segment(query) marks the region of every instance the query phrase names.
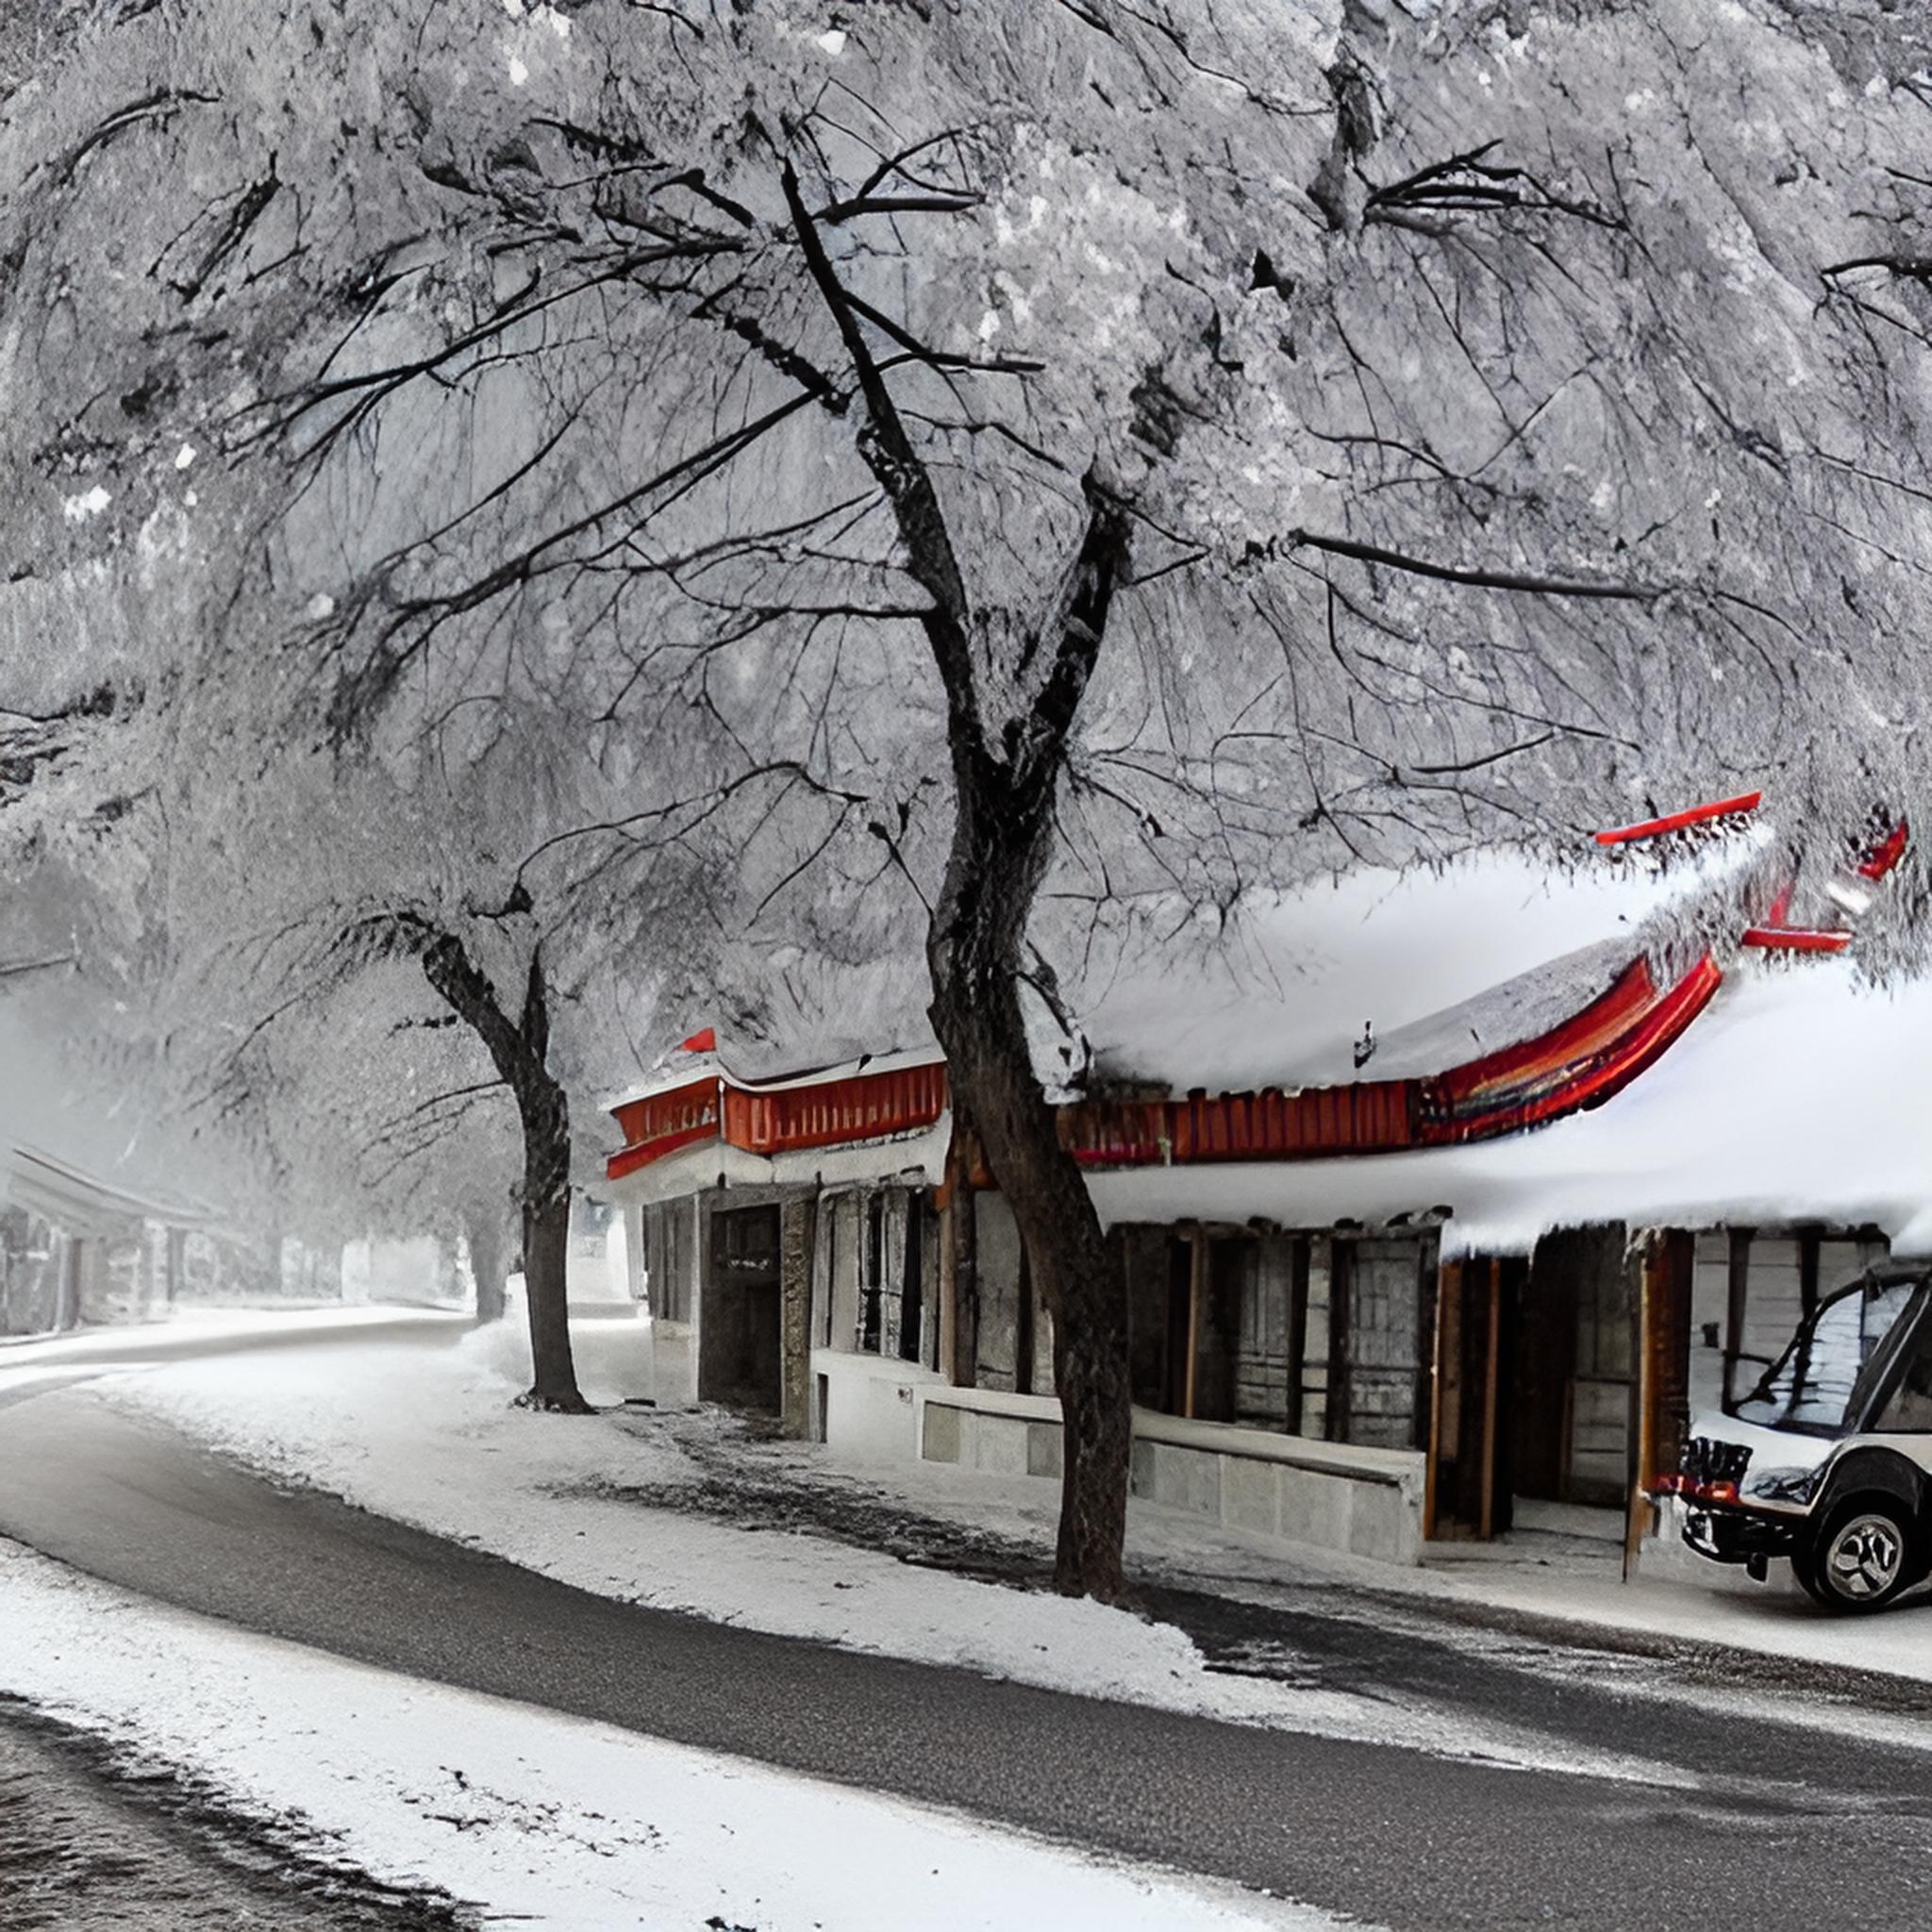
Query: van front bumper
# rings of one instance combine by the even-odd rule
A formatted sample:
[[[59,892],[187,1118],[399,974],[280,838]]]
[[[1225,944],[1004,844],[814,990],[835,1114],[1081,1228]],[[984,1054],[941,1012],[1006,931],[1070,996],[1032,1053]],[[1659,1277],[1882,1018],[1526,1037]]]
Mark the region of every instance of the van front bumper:
[[[1697,1554],[1718,1562],[1746,1564],[1757,1559],[1790,1556],[1796,1541],[1797,1524],[1804,1520],[1700,1503],[1686,1504],[1681,1540]]]

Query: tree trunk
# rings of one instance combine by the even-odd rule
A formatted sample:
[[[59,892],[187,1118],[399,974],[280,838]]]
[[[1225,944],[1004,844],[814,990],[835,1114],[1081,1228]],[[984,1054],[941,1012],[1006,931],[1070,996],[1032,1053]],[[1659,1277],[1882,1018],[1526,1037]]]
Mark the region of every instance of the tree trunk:
[[[1056,1382],[1063,1415],[1063,1478],[1055,1584],[1062,1592],[1116,1601],[1124,1592],[1123,1554],[1131,1455],[1132,1409],[1128,1305],[1124,1250],[1106,1240],[1080,1168],[1059,1141],[1056,1117],[1035,1075],[1019,994],[1029,918],[1052,851],[1054,805],[1072,725],[1106,627],[1113,590],[1127,562],[1125,516],[1089,483],[1090,523],[1065,589],[1065,602],[1048,630],[1054,664],[1027,716],[995,751],[977,724],[976,697],[957,664],[964,627],[949,635],[928,618],[937,660],[954,664],[949,738],[955,784],[955,822],[944,881],[931,919],[927,949],[934,1030],[947,1057],[950,1082],[1015,1218],[1036,1285],[1053,1319]]]
[[[457,1015],[475,1030],[516,1102],[524,1140],[525,1168],[522,1201],[525,1300],[533,1360],[533,1385],[519,1400],[520,1406],[569,1414],[591,1412],[577,1387],[568,1321],[566,1269],[569,1233],[571,1138],[567,1093],[548,1069],[549,1025],[547,984],[540,948],[532,951],[520,1016],[512,1020],[493,987],[457,937],[414,915],[395,916],[418,953],[425,977]]]
[[[929,1015],[946,1058],[955,1104],[970,1117],[994,1179],[1008,1199],[1035,1281],[1054,1320],[1055,1375],[1063,1415],[1063,1478],[1055,1579],[1060,1591],[1116,1601],[1124,1592],[1123,1558],[1132,1427],[1128,1303],[1123,1253],[1105,1237],[1079,1167],[1058,1140],[1056,1117],[1035,1075],[1018,993],[1019,952],[1039,858],[989,849],[976,834],[988,819],[962,799],[954,846],[927,947],[934,996]]]
[[[523,1212],[525,1302],[533,1361],[533,1383],[522,1405],[552,1412],[587,1413],[591,1411],[577,1386],[568,1320],[567,1266],[570,1212],[568,1103],[563,1090],[545,1074],[520,1094],[525,1153]]]
[[[1007,1193],[1037,1283],[1055,1322],[1056,1368],[1064,1419],[1064,1476],[1055,1582],[1063,1592],[1116,1599],[1123,1591],[1122,1557],[1131,1447],[1131,1391],[1124,1261],[1120,1248],[1106,1241],[1078,1166],[1058,1142],[1056,1121],[1034,1074],[1018,995],[1028,919],[1051,853],[1057,791],[1067,765],[1070,735],[1098,656],[1116,586],[1126,577],[1131,534],[1127,510],[1091,471],[1081,484],[1088,520],[1077,552],[1052,606],[1019,643],[1008,671],[1024,701],[1017,713],[1004,698],[990,716],[985,664],[991,631],[979,622],[953,541],[944,502],[899,409],[788,161],[780,175],[789,211],[808,271],[838,328],[866,406],[857,447],[891,504],[908,571],[931,600],[921,620],[946,696],[948,751],[955,782],[953,836],[944,882],[927,931],[933,1026],[948,1059],[949,1082],[982,1144],[994,1182]]]
[[[506,1230],[499,1216],[488,1211],[469,1215],[465,1228],[475,1288],[475,1319],[479,1324],[502,1320],[507,1310],[506,1280],[508,1269]]]

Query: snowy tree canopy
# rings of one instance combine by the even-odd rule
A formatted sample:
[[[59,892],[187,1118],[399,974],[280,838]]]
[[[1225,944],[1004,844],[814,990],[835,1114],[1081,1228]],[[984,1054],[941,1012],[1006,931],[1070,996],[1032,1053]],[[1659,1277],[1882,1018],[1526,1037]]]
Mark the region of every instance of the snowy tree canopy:
[[[1175,935],[1184,918],[1359,862],[1407,865],[1504,842],[1572,855],[1593,826],[1762,785],[1781,841],[1821,874],[1883,812],[1932,823],[1923,786],[1925,499],[1911,461],[1925,405],[1926,30],[1909,9],[1539,4],[818,7],[408,5],[352,22],[324,0],[255,8],[177,0],[149,10],[46,8],[4,46],[9,517],[18,558],[8,659],[45,663],[50,585],[100,578],[105,602],[158,619],[124,659],[144,700],[298,766],[319,746],[409,796],[457,730],[456,808],[501,888],[553,834],[607,825],[544,861],[552,908],[598,898],[597,942],[572,941],[584,985],[618,953],[612,908],[672,987],[630,1064],[693,1025],[699,988],[776,1032],[825,968],[867,969],[913,1013],[918,899],[933,894],[945,825],[944,696],[915,630],[927,600],[861,440],[877,425],[805,242],[808,227],[940,491],[999,733],[1024,708],[1027,627],[1062,594],[1091,481],[1130,522],[1131,570],[1078,718],[1037,939],[1063,985]],[[280,827],[227,751],[250,852],[285,851],[275,871],[362,906],[389,853],[331,853],[368,885],[310,870],[315,814]],[[699,878],[724,964],[662,958]],[[1894,906],[1924,908],[1915,860]],[[611,1078],[606,1044],[572,1078]]]

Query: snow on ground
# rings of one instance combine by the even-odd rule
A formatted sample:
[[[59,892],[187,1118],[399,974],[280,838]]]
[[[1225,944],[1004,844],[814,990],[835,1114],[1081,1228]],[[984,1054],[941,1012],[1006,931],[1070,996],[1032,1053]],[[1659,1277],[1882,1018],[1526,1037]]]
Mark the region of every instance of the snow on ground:
[[[306,1307],[286,1306],[261,1308],[181,1307],[155,1320],[135,1324],[92,1327],[55,1335],[20,1338],[0,1337],[0,1369],[62,1366],[93,1368],[136,1360],[144,1356],[266,1340],[324,1340],[405,1322],[446,1322],[454,1334],[470,1324],[467,1311],[409,1306],[325,1306]]]
[[[291,1316],[222,1310],[187,1318],[199,1333],[227,1336],[297,1323],[340,1335],[329,1346],[144,1365],[125,1352],[140,1331],[107,1331],[0,1349],[0,1400],[92,1369],[117,1372],[97,1387],[119,1404],[151,1413],[246,1461],[610,1596],[871,1651],[952,1664],[1075,1692],[1532,1765],[1545,1760],[1537,1740],[1451,1726],[1432,1713],[1213,1674],[1183,1633],[1118,1611],[978,1582],[811,1534],[770,1531],[595,1493],[596,1489],[674,1491],[707,1475],[680,1441],[708,1428],[703,1417],[535,1418],[507,1406],[527,1374],[527,1353],[511,1324],[464,1332],[447,1348],[354,1336],[396,1311],[346,1309]],[[1334,1584],[1348,1591],[1504,1610],[1574,1625],[1582,1641],[1615,1633],[1690,1641],[1774,1657],[1932,1682],[1931,1604],[1874,1619],[1830,1619],[1793,1593],[1767,1590],[1702,1564],[1622,1584],[1613,1554],[1590,1560],[1532,1536],[1505,1546],[1446,1546],[1439,1562],[1410,1570],[1310,1548],[1295,1552],[1136,1501],[1129,1517],[1129,1560],[1163,1580],[1240,1594]],[[941,1466],[844,1462],[819,1444],[732,1444],[733,1457],[776,1481],[851,1484],[882,1502],[1039,1551],[1042,1564],[1051,1549],[1058,1486]],[[610,1404],[641,1384],[646,1324],[609,1320],[575,1324],[581,1377],[592,1398]]]
[[[1548,1761],[1537,1740],[1500,1731],[1474,1733],[1424,1710],[1213,1674],[1184,1633],[1116,1610],[978,1582],[810,1534],[741,1526],[588,1492],[595,1487],[658,1491],[702,1483],[707,1473],[681,1443],[715,1424],[701,1417],[534,1418],[506,1407],[527,1373],[527,1356],[513,1327],[498,1324],[441,1351],[385,1342],[160,1366],[102,1386],[116,1402],[154,1414],[242,1458],[608,1595],[872,1651],[970,1668],[1085,1694],[1529,1765]],[[1168,1582],[1241,1593],[1295,1587],[1374,1592],[1366,1615],[1395,1597],[1503,1610],[1573,1625],[1581,1641],[1624,1632],[1932,1683],[1931,1604],[1874,1619],[1832,1619],[1795,1592],[1768,1590],[1690,1558],[1624,1584],[1613,1550],[1531,1535],[1496,1546],[1445,1545],[1440,1561],[1413,1570],[1313,1548],[1293,1551],[1137,1501],[1129,1513],[1129,1561]],[[1058,1485],[935,1465],[843,1461],[819,1444],[731,1444],[733,1458],[777,1481],[850,1484],[892,1505],[1050,1554]],[[640,1322],[576,1323],[581,1378],[593,1398],[611,1403],[636,1385],[649,1330]],[[1590,1768],[1608,1776],[1641,1768],[1605,1762]]]
[[[771,1932],[944,1932],[1037,1924],[1138,1932],[1312,1932],[1339,1923],[1318,1912],[1151,1870],[1107,1864],[954,1817],[492,1698],[432,1686],[146,1603],[0,1541],[0,1690],[113,1740],[143,1767],[189,1772],[237,1808],[392,1884],[438,1887],[495,1915],[550,1928],[741,1926]]]
[[[1091,1696],[1529,1768],[1663,1783],[1678,1775],[1650,1761],[1605,1754],[1582,1760],[1573,1748],[1510,1725],[1478,1723],[1432,1706],[1215,1673],[1185,1632],[1116,1608],[986,1583],[822,1537],[733,1524],[594,1492],[600,1487],[654,1491],[699,1481],[702,1473],[667,1430],[611,1417],[536,1417],[507,1406],[528,1372],[512,1330],[501,1324],[441,1352],[387,1344],[173,1364],[100,1385],[111,1400],[159,1418],[255,1466],[326,1489],[363,1507],[455,1538],[587,1590],[643,1605]],[[578,1324],[585,1392],[610,1395],[644,1332],[640,1323]]]

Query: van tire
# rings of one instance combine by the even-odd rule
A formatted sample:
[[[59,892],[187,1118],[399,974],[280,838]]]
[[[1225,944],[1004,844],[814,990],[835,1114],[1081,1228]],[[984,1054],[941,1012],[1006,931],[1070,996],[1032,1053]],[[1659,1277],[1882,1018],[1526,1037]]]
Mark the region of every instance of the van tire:
[[[1834,1506],[1814,1535],[1801,1543],[1792,1557],[1793,1573],[1806,1591],[1825,1609],[1838,1614],[1866,1614],[1885,1608],[1924,1574],[1917,1524],[1899,1499],[1882,1493],[1850,1497]]]

